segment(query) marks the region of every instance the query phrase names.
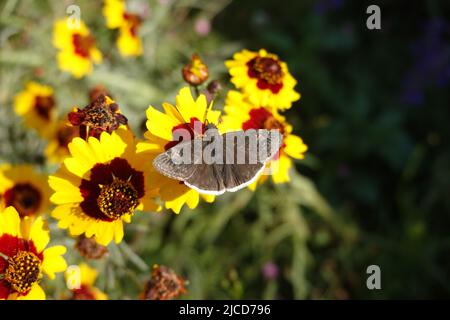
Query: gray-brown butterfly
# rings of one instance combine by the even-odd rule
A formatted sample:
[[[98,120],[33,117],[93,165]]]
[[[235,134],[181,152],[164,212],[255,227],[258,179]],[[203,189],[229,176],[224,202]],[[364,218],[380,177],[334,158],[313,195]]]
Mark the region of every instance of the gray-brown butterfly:
[[[220,195],[225,192],[235,192],[253,183],[265,169],[267,163],[278,153],[283,141],[283,135],[277,130],[257,130],[237,131],[220,134],[214,124],[208,124],[204,133],[193,137],[185,136],[182,131],[179,136],[183,138],[181,142],[156,157],[153,162],[155,169],[162,174],[170,178],[182,181],[185,185],[204,194]]]

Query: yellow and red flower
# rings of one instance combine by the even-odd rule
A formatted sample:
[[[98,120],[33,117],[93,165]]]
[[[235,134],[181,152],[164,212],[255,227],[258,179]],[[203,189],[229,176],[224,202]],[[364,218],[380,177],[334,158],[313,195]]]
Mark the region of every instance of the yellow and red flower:
[[[67,270],[65,274],[67,282],[71,282],[71,278],[79,277],[78,286],[74,288],[70,288],[71,290],[71,300],[107,300],[108,296],[103,292],[94,286],[98,273],[96,269],[89,267],[87,264],[83,263],[76,268],[71,268]]]
[[[137,14],[127,11],[125,0],[106,0],[103,9],[103,15],[105,15],[107,27],[111,29],[119,29],[119,36],[117,40],[117,46],[120,52],[124,56],[137,56],[142,55],[143,52],[141,39],[139,38],[138,31],[143,19]]]
[[[298,159],[303,159],[307,148],[300,137],[292,134],[292,126],[288,124],[285,118],[272,109],[259,106],[248,101],[242,93],[235,91],[230,91],[227,96],[224,111],[225,115],[223,116],[219,129],[223,132],[254,129],[266,129],[268,130],[277,129],[284,135],[283,144],[275,158],[269,163],[272,173],[272,180],[276,183],[283,183],[289,181],[289,170],[292,166],[292,162],[291,158]],[[263,175],[258,180],[263,183],[267,176]],[[257,184],[253,184],[250,188],[254,188]]]
[[[63,19],[56,22],[54,26],[53,39],[54,46],[59,49],[57,57],[59,68],[64,71],[70,72],[75,78],[80,78],[92,72],[93,68],[93,63],[101,63],[102,59],[102,53],[96,48],[95,39],[83,21],[76,23],[68,19]]]
[[[69,146],[70,156],[64,160],[64,164],[56,174],[49,177],[49,183],[54,192],[50,199],[56,206],[51,215],[59,221],[58,226],[63,229],[69,229],[71,235],[76,236],[83,234],[89,238],[93,237],[99,244],[106,245],[113,240],[117,243],[121,242],[124,234],[124,222],[129,223],[135,210],[157,211],[160,207],[153,201],[157,194],[157,190],[149,170],[148,159],[136,153],[135,139],[132,133],[124,127],[121,127],[111,134],[104,132],[100,135],[100,139],[89,137],[87,142],[80,138],[73,139]]]
[[[55,119],[56,111],[55,100],[53,90],[50,86],[44,85],[31,81],[26,84],[25,89],[17,94],[14,99],[14,109],[16,113],[24,118],[25,123],[28,127],[36,129],[40,135],[46,137],[50,132],[52,123]]]
[[[31,165],[19,165],[13,166],[8,164],[4,164],[0,166],[0,209],[10,206],[15,207],[21,218],[30,217],[35,217],[44,213],[49,209],[49,198],[51,194],[51,191],[48,185],[46,176],[36,173]]]
[[[48,160],[53,163],[61,163],[69,154],[68,144],[72,141],[73,138],[79,136],[79,129],[69,124],[67,120],[60,120],[54,127],[45,151],[45,155]]]
[[[232,77],[231,81],[237,88],[242,90],[251,102],[255,105],[270,107],[282,110],[290,108],[293,102],[300,98],[300,94],[294,90],[296,81],[289,72],[287,64],[279,59],[277,55],[269,53],[266,50],[262,49],[257,52],[253,52],[248,50],[243,50],[234,54],[233,59],[225,62]]]
[[[18,213],[13,207],[9,207],[0,212],[0,299],[23,300],[40,300],[45,299],[45,293],[39,284],[44,272],[51,279],[55,279],[55,273],[64,271],[67,266],[65,261],[62,256],[66,251],[65,246],[55,246],[45,249],[50,239],[49,232],[44,226],[43,220],[39,217],[32,224],[21,221]]]
[[[148,130],[145,134],[147,141],[138,144],[138,150],[150,158],[153,158],[174,146],[179,142],[174,136],[174,132],[178,129],[182,128],[187,130],[193,139],[195,135],[202,134],[205,129],[205,114],[207,123],[217,124],[220,115],[220,111],[210,110],[206,112],[208,107],[205,95],[201,95],[194,101],[189,87],[182,88],[176,98],[176,106],[166,103],[163,104],[164,112],[161,112],[150,106],[147,111],[147,121],[146,125]],[[195,190],[188,187],[182,182],[157,174],[157,182],[161,198],[165,203],[165,207],[179,213],[183,205],[186,204],[192,209],[198,206],[200,194]],[[204,200],[208,202],[214,201],[214,196],[208,195],[201,195]],[[197,128],[196,123],[200,123],[200,132],[196,132]]]

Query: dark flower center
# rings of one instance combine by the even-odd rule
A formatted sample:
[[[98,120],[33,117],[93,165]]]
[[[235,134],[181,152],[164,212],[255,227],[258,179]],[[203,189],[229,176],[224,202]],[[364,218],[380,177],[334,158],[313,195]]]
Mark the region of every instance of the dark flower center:
[[[13,206],[18,212],[21,217],[30,216],[34,214],[38,210],[41,203],[41,194],[38,189],[31,185],[27,183],[18,183],[4,193],[5,205],[8,206]]]
[[[138,199],[138,194],[137,192],[130,182],[118,179],[114,179],[112,183],[108,185],[100,186],[100,194],[97,200],[98,206],[102,213],[109,218],[114,219],[118,219],[124,215],[128,214],[132,214],[134,210],[137,206],[139,202]]]
[[[75,53],[87,59],[90,55],[90,51],[95,45],[95,38],[90,35],[83,36],[83,35],[76,33],[72,35],[72,42],[74,46]]]
[[[49,120],[51,112],[55,104],[55,102],[53,96],[36,96],[34,105],[35,109],[38,114],[38,115],[47,120]]]
[[[242,130],[257,129],[264,129],[268,130],[277,129],[282,133],[284,133],[284,125],[278,120],[275,117],[270,111],[265,108],[261,107],[262,108],[257,108],[250,110],[249,114],[250,118],[242,124]]]
[[[254,78],[258,79],[257,86],[261,89],[270,89],[274,93],[278,93],[281,89],[283,85],[283,78],[284,74],[280,62],[274,58],[258,56],[254,58],[247,62],[248,70],[248,75],[250,78]]]
[[[145,194],[145,189],[144,176],[142,172],[134,170],[126,160],[121,158],[114,158],[109,164],[98,163],[90,170],[90,180],[83,179],[79,187],[82,195],[84,199],[80,205],[84,213],[92,218],[110,222],[119,218],[123,215],[129,213],[131,214],[138,204],[138,199],[141,199]]]
[[[259,57],[254,58],[252,66],[253,70],[256,74],[258,78],[265,80],[269,84],[273,85],[281,83],[283,75],[283,72],[281,66],[278,61],[272,58],[266,57]]]
[[[40,273],[40,267],[41,261],[36,255],[31,252],[27,251],[18,251],[16,255],[8,259],[8,266],[4,275],[4,279],[10,284],[13,290],[20,293],[25,293],[31,289],[32,285],[38,281]]]

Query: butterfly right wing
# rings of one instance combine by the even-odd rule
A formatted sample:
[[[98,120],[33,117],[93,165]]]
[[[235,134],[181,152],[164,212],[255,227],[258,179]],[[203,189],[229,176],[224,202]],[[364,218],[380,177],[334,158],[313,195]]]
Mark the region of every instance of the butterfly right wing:
[[[224,138],[225,144],[225,152],[228,156],[230,154],[234,157],[232,163],[224,164],[222,177],[227,191],[234,192],[243,188],[253,183],[257,179],[264,169],[267,162],[275,156],[281,145],[283,136],[279,133],[276,132],[269,136],[267,130],[255,130],[256,137],[252,138],[258,142],[252,145],[247,139],[237,139],[236,143],[227,143],[227,135],[245,135],[244,131],[226,133]],[[245,163],[239,163],[238,158],[238,152],[244,153],[245,157]],[[261,147],[265,147],[266,149],[263,158],[260,158],[259,152]],[[255,157],[252,161],[250,160],[251,156]]]

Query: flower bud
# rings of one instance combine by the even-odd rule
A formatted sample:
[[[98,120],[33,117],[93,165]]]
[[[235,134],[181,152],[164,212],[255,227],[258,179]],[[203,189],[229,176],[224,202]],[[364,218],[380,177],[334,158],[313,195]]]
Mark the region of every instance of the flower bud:
[[[190,62],[185,65],[182,70],[182,74],[185,81],[189,84],[195,86],[201,85],[203,83],[208,79],[209,73],[207,65],[203,63],[203,62],[197,54],[193,54]]]

